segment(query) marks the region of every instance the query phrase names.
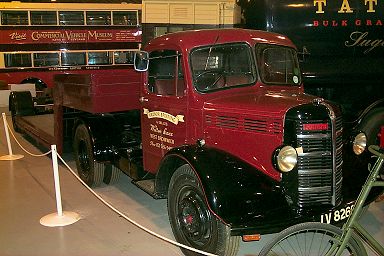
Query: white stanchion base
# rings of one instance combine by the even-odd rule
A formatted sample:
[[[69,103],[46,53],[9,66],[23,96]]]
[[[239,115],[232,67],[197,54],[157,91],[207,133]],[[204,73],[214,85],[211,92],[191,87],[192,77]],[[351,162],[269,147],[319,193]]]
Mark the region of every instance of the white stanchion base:
[[[24,157],[24,155],[5,155],[0,157],[0,161],[11,161],[20,159]]]
[[[70,212],[64,211],[62,216],[59,216],[58,213],[55,213],[49,214],[45,216],[40,219],[40,224],[49,227],[55,227],[66,226],[74,223],[81,219],[80,218],[79,214],[78,214],[74,212]]]

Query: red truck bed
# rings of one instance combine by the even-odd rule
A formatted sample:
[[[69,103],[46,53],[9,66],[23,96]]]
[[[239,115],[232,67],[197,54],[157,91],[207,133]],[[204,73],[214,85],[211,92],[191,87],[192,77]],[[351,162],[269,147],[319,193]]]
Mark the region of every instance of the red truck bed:
[[[132,69],[124,69],[122,70],[112,70],[107,74],[92,74],[80,75],[76,74],[70,75],[55,75],[55,81],[54,96],[55,104],[59,104],[66,107],[69,107],[90,113],[103,113],[125,111],[139,108],[140,78],[140,74]]]

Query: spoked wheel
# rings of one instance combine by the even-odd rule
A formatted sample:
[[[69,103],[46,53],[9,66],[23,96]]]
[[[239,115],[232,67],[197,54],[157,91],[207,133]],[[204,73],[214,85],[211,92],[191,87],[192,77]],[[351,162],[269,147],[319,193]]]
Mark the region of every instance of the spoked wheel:
[[[100,185],[103,180],[104,176],[104,164],[94,161],[91,138],[87,128],[83,123],[76,128],[73,145],[75,158],[78,172],[80,177],[87,185],[92,187]]]
[[[239,237],[230,236],[230,232],[229,227],[224,224],[211,213],[206,203],[203,192],[196,176],[189,165],[184,165],[176,170],[171,179],[168,194],[168,213],[173,232],[177,241],[185,245],[204,251],[220,255],[236,255],[239,245]],[[190,250],[181,248],[185,255],[201,255]]]
[[[330,256],[335,255],[335,251],[331,250],[335,244],[339,243],[338,239],[342,236],[342,230],[334,226],[328,224],[313,222],[306,223],[303,223],[292,226],[282,231],[268,243],[264,247],[258,256],[294,256],[292,255],[301,256]],[[341,255],[366,256],[367,254],[363,245],[359,240],[352,236],[347,244],[346,248]],[[336,245],[334,249],[336,250]]]

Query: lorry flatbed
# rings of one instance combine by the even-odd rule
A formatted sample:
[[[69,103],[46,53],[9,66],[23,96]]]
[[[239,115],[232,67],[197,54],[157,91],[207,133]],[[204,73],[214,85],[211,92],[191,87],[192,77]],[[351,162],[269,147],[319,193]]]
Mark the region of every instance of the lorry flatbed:
[[[17,128],[16,129],[22,130],[26,134],[32,138],[38,143],[45,147],[50,148],[50,144],[51,145],[55,144],[54,127],[54,114],[42,114],[44,115],[24,116],[17,116],[15,120]]]

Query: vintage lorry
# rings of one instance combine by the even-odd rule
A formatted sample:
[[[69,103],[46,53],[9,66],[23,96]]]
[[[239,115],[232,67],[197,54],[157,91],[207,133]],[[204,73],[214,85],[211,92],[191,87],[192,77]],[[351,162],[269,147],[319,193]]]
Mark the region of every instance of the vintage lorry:
[[[135,57],[135,71],[126,76],[111,73],[112,76],[64,74],[55,76],[54,99],[54,133],[51,140],[62,150],[68,140],[72,145],[79,175],[90,186],[117,181],[120,169],[132,178],[132,182],[157,199],[167,198],[170,223],[177,241],[202,250],[221,255],[235,255],[241,238],[251,240],[257,235],[275,232],[292,224],[305,221],[321,221],[331,223],[339,223],[346,219],[354,205],[354,201],[367,175],[367,168],[370,158],[365,149],[367,141],[364,134],[356,129],[345,138],[341,112],[338,106],[321,98],[305,94],[295,46],[287,37],[280,34],[253,30],[235,29],[213,29],[173,33],[155,38]],[[28,93],[16,92],[11,95],[11,107],[14,124],[21,132],[34,133],[23,120],[34,117],[32,99]],[[184,248],[185,255],[196,255]],[[382,191],[374,191],[372,199]]]

